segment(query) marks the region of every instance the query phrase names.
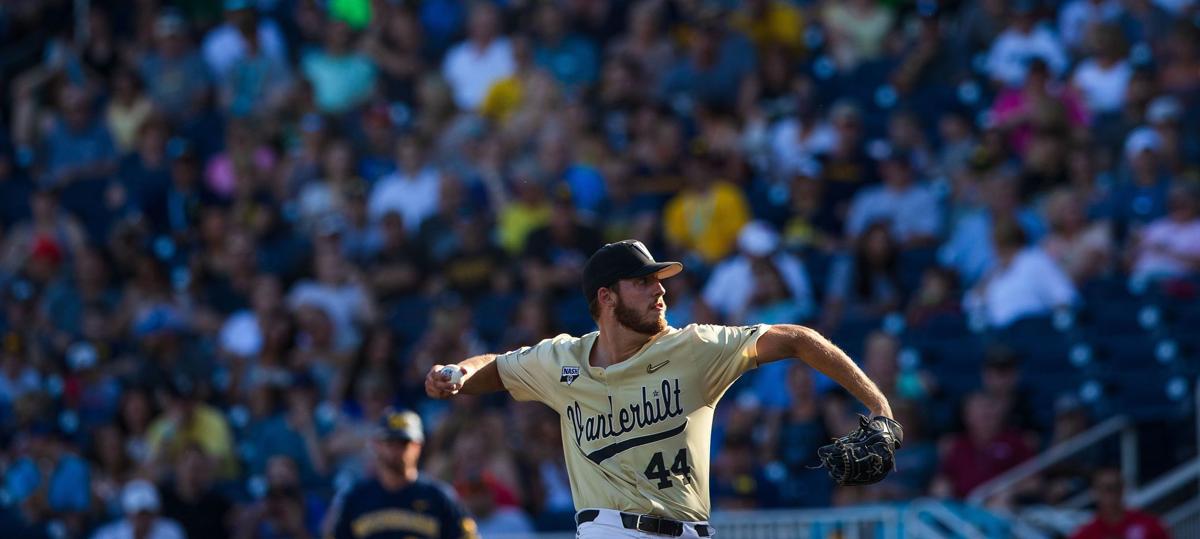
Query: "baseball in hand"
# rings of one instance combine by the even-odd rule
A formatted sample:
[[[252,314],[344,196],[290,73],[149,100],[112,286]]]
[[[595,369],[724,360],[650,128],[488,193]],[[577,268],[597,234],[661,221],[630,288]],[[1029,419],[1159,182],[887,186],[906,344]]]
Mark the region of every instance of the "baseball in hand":
[[[463,374],[461,368],[457,365],[447,365],[438,372],[452,384],[461,384]]]

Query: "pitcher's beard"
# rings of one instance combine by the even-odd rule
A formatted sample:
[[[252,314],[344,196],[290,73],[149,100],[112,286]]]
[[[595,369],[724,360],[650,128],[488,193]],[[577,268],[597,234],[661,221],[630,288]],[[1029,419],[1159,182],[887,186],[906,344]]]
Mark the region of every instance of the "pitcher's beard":
[[[618,296],[617,304],[614,310],[614,314],[619,324],[628,328],[636,332],[648,335],[654,335],[659,333],[666,329],[667,323],[663,316],[654,316],[654,318],[647,320],[647,312],[633,308],[625,304],[622,299]]]

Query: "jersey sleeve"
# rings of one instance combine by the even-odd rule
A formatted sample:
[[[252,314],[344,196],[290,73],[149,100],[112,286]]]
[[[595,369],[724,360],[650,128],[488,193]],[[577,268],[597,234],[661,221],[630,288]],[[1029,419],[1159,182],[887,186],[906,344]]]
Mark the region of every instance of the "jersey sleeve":
[[[708,343],[709,353],[695,354],[700,360],[709,363],[702,366],[701,372],[703,377],[707,401],[714,404],[734,382],[744,373],[757,366],[757,341],[769,328],[768,323],[748,326],[705,326],[701,331],[707,334],[702,337]]]
[[[445,492],[445,502],[441,517],[441,539],[479,539],[476,523],[459,500],[451,494]]]
[[[550,377],[555,374],[550,367],[550,349],[553,345],[553,339],[546,339],[533,346],[528,346],[497,356],[496,362],[502,383],[516,401],[542,401],[551,386]],[[553,382],[558,383],[556,378]]]

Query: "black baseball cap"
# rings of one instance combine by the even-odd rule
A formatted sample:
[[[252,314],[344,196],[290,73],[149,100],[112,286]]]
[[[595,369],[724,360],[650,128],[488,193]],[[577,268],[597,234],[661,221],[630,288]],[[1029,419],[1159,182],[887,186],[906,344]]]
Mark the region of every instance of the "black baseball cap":
[[[611,286],[620,280],[655,275],[660,279],[666,279],[682,272],[683,266],[680,262],[656,262],[644,244],[636,240],[623,240],[618,242],[607,244],[595,252],[588,260],[583,271],[583,291],[586,298],[590,301],[595,295],[599,288]]]
[[[389,407],[385,410],[380,418],[375,430],[375,437],[382,440],[393,441],[412,441],[420,443],[424,441],[424,437],[421,419],[416,413],[408,410],[397,410]]]

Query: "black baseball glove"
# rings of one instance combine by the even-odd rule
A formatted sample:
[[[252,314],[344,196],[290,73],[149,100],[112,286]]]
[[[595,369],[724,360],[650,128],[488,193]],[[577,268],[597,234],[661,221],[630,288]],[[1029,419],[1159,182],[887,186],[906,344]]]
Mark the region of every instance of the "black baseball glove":
[[[866,485],[878,482],[885,478],[895,467],[894,451],[901,447],[903,436],[902,427],[895,421],[889,418],[878,416],[871,419],[861,415],[859,428],[828,445],[818,448],[818,456],[822,465],[827,468],[831,477],[840,485]]]

